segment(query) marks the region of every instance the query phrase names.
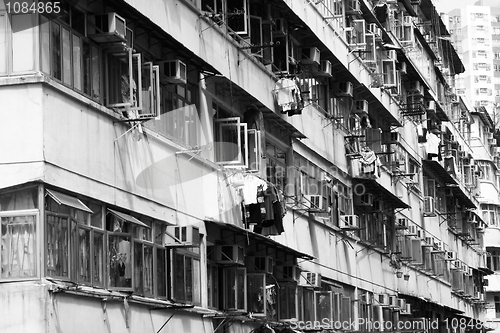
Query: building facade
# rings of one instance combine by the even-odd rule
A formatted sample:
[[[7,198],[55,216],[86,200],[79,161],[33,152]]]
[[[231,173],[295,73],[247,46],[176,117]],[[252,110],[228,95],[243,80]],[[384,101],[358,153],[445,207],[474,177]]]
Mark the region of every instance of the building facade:
[[[485,331],[484,276],[490,273],[483,248],[484,217],[479,212],[480,163],[475,163],[471,130],[481,116],[454,93],[454,76],[465,69],[431,0],[370,1],[222,0],[130,0],[86,1],[9,1],[0,4],[0,131],[0,216],[1,220],[0,331],[5,332],[183,332],[398,331]],[[486,126],[483,135],[489,138],[491,129]]]

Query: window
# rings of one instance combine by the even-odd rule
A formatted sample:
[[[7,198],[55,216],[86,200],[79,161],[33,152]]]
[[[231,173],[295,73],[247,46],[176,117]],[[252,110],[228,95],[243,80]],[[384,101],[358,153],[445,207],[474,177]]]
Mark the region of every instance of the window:
[[[291,282],[285,283],[287,282],[280,282],[278,287],[279,311],[279,318],[277,319],[283,320],[297,318],[297,287],[296,283]]]
[[[266,167],[266,173],[267,181],[271,182],[276,186],[278,190],[284,191],[287,183],[287,156],[286,151],[275,144],[267,140],[266,145],[266,151],[265,153],[267,166]]]
[[[6,14],[0,14],[0,74],[6,73],[7,71],[7,49],[8,51],[7,42],[8,38],[7,40],[8,19]]]
[[[396,77],[396,65],[394,60],[383,60],[382,62],[383,78],[384,86],[388,86],[393,87],[397,86]]]
[[[500,250],[496,249],[489,248],[487,251],[488,251],[487,262],[487,267],[492,270],[498,272],[496,271],[500,271]]]
[[[73,20],[76,31],[63,22],[44,16],[40,16],[40,47],[41,67],[42,71],[50,75],[55,79],[63,84],[72,88],[76,91],[80,92],[97,101],[101,100],[101,55],[98,47],[87,39],[81,33],[82,27],[83,13]]]
[[[495,294],[494,299],[495,314],[495,318],[500,318],[500,296],[496,296]]]
[[[200,259],[199,247],[187,248],[181,248],[171,249],[171,255],[172,271],[171,275],[172,293],[172,297],[175,301],[201,305]]]
[[[234,267],[225,267],[223,270],[223,295],[224,299],[223,310],[227,311],[236,310],[247,310],[247,302],[246,298],[247,294],[247,281],[246,268],[233,266]]]
[[[263,315],[267,317],[267,319],[273,320],[277,320],[277,288],[275,280],[266,281],[266,274],[247,274],[247,310],[257,315]]]

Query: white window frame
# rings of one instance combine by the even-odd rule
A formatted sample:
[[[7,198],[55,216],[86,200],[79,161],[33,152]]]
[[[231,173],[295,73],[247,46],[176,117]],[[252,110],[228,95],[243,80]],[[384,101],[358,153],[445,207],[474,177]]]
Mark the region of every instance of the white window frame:
[[[108,107],[121,108],[125,108],[128,110],[138,110],[142,104],[142,94],[141,59],[141,54],[137,53],[133,53],[133,49],[127,47],[124,51],[118,52],[111,52],[107,54],[106,63],[106,105]],[[129,96],[134,96],[134,86],[133,82],[135,82],[135,93],[136,99],[128,102],[110,102],[110,86],[117,83],[120,88],[122,85],[122,78],[110,78],[108,58],[111,56],[115,56],[124,59],[128,62],[128,86]],[[134,74],[134,67],[138,70]]]
[[[34,241],[36,242],[34,248],[34,254],[35,272],[32,276],[26,277],[12,277],[2,278],[0,274],[0,281],[13,281],[24,280],[39,279],[41,275],[41,262],[39,258],[41,251],[42,243],[40,235],[40,225],[39,221],[40,213],[38,209],[29,209],[25,210],[5,211],[0,212],[0,218],[4,217],[35,216],[34,227]],[[0,240],[2,241],[2,252],[3,250],[4,243],[3,235]],[[2,253],[0,251],[0,259],[3,263]]]
[[[397,86],[396,65],[396,61],[394,60],[382,60],[382,66],[383,78],[384,86],[389,87],[395,87]]]
[[[224,310],[246,311],[247,307],[247,276],[245,267],[237,267],[228,267],[224,268],[223,275],[223,306]],[[227,271],[234,268],[235,272],[235,281],[227,281]],[[235,299],[233,300],[228,299],[229,295],[225,294],[229,286],[234,286],[234,293]],[[238,272],[244,276],[243,286],[240,286],[238,282]],[[242,289],[243,287],[243,300],[239,300],[239,295],[237,291]],[[244,308],[241,309],[237,308],[237,305],[242,301]],[[229,304],[234,304],[234,307],[229,307]]]
[[[159,116],[160,112],[160,85],[159,66],[155,65],[151,62],[146,62],[142,64],[141,72],[145,70],[149,72],[149,80],[147,90],[143,90],[147,87],[142,84],[142,77],[141,80],[141,91],[137,93],[140,95],[145,94],[145,96],[141,96],[141,101],[139,115],[140,118],[155,118]]]

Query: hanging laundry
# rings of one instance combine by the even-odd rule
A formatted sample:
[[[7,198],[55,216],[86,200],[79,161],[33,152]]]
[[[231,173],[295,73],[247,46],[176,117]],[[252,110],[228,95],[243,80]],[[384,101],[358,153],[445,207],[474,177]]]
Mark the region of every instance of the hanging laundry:
[[[243,199],[246,205],[253,204],[257,204],[257,194],[259,190],[263,190],[263,191],[267,189],[267,183],[263,180],[253,175],[246,175],[244,179],[244,184],[242,188]]]
[[[295,81],[287,78],[282,78],[276,82],[273,92],[275,98],[278,104],[281,108],[281,113],[288,113],[289,111],[296,110],[289,115],[297,114],[301,111],[297,111],[302,100],[300,94],[300,90]]]
[[[440,139],[436,134],[432,133],[427,133],[426,141],[425,146],[426,152],[428,156],[428,160],[439,155],[439,151]]]
[[[361,173],[371,175],[375,175],[377,168],[377,157],[374,151],[369,150],[365,150],[360,152],[361,157],[359,160],[360,165]]]

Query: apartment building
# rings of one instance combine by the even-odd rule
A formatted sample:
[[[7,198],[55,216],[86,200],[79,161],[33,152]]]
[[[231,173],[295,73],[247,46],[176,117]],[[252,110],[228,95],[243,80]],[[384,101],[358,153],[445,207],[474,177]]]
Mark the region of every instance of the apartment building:
[[[8,2],[0,4],[0,140],[0,216],[1,220],[0,331],[5,332],[169,332],[412,331],[485,331],[484,276],[490,273],[483,248],[485,221],[479,209],[480,165],[474,159],[471,130],[485,114],[468,106],[453,92],[454,76],[465,69],[451,43],[449,33],[431,1],[310,0],[147,0]]]
[[[499,96],[500,72],[499,62],[500,58],[499,50],[500,46],[497,36],[500,32],[497,20],[500,16],[497,4],[493,2],[479,1],[475,5],[453,10],[449,14],[449,27],[453,43],[468,70],[459,76],[456,83],[456,93],[465,96],[477,107],[483,106],[492,114],[497,113],[497,106]],[[498,122],[496,114],[493,121]]]

